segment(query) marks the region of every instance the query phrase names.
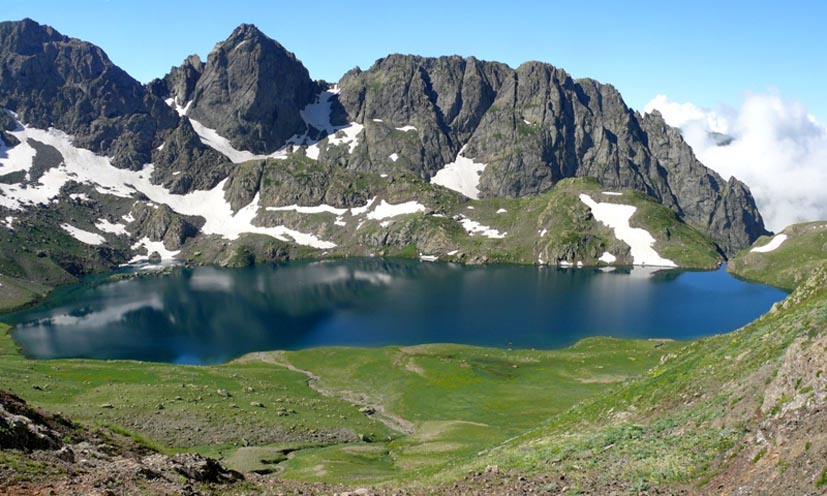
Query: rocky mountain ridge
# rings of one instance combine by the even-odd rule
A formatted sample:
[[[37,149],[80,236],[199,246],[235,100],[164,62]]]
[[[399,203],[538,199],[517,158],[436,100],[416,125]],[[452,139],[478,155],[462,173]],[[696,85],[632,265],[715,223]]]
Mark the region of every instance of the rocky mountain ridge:
[[[313,80],[296,56],[251,25],[242,25],[215,47],[205,63],[193,55],[163,78],[143,86],[111,62],[102,49],[28,20],[0,23],[0,98],[3,150],[0,154],[0,211],[10,243],[18,242],[38,209],[51,209],[49,230],[64,230],[83,245],[112,249],[103,259],[122,263],[154,251],[166,259],[188,245],[199,247],[179,254],[214,253],[205,263],[234,259],[241,239],[264,234],[285,245],[259,253],[258,261],[273,256],[322,256],[335,246],[345,255],[408,253],[449,258],[459,251],[476,261],[495,260],[557,264],[592,263],[613,245],[617,263],[628,263],[627,248],[610,234],[596,242],[583,232],[574,241],[554,238],[527,252],[515,249],[549,228],[537,220],[510,216],[474,218],[474,205],[521,205],[516,200],[548,199],[558,185],[571,178],[594,178],[609,192],[636,191],[671,209],[675,218],[655,228],[651,218],[636,220],[659,243],[668,243],[678,224],[686,225],[713,239],[721,253],[730,255],[767,232],[748,188],[734,178],[727,181],[698,162],[676,129],[668,127],[658,114],[641,115],[628,108],[615,88],[587,79],[576,79],[550,65],[532,61],[514,69],[503,64],[456,56],[432,58],[393,54],[377,61],[369,70],[352,69],[335,85]],[[489,228],[507,234],[497,247],[487,244],[468,252],[459,236],[473,237]],[[67,252],[47,243],[34,251],[59,260]],[[383,204],[416,207],[391,216],[377,213]],[[341,209],[354,209],[355,228],[345,227]],[[600,224],[587,210],[586,223]],[[74,272],[99,263],[74,265]]]
[[[475,197],[520,197],[544,193],[566,177],[594,177],[610,188],[633,188],[656,198],[698,229],[710,234],[730,256],[767,231],[747,186],[735,179],[726,180],[700,163],[675,128],[669,127],[658,113],[642,115],[628,108],[616,88],[588,79],[576,79],[550,64],[529,61],[515,70],[503,64],[456,56],[433,58],[394,54],[379,60],[367,72],[356,68],[341,78],[331,109],[331,119],[339,125],[358,124],[363,137],[348,155],[321,145],[317,158],[322,164],[378,173],[404,170],[431,181],[441,170],[463,156],[483,166]],[[149,84],[157,92],[169,88],[176,101],[198,103],[195,98],[200,80],[191,57],[162,80]],[[252,28],[242,26],[212,52],[226,56]],[[234,119],[232,114],[213,108],[212,119],[223,122]],[[218,66],[236,64],[235,58],[212,57]],[[231,142],[245,139],[228,129]],[[253,29],[256,39],[265,35]]]

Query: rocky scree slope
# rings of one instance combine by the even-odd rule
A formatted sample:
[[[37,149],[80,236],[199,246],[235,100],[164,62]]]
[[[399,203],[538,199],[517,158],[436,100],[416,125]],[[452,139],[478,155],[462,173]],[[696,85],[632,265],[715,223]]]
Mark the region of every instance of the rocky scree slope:
[[[76,424],[61,416],[48,413],[32,407],[12,393],[0,390],[0,492],[11,495],[36,494],[112,494],[116,491],[121,494],[182,494],[195,495],[201,493],[222,494],[227,484],[243,480],[244,476],[223,466],[216,460],[192,454],[169,456],[156,452],[132,439],[103,428],[93,429]]]

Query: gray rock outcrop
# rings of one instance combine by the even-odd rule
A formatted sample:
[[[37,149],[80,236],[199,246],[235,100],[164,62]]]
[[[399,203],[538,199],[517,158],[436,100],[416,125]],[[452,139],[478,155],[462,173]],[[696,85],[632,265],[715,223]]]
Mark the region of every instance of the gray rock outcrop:
[[[155,179],[181,193],[194,189],[212,187],[226,175],[228,162],[226,158],[202,144],[187,121],[181,118],[162,100],[113,63],[101,48],[87,42],[65,36],[50,27],[25,18],[20,22],[0,22],[0,107],[15,112],[22,123],[43,129],[54,127],[72,135],[74,145],[111,157],[115,166],[139,170],[149,163],[155,163]],[[4,130],[13,130],[17,124],[4,112],[0,122]],[[7,147],[16,145],[12,136],[5,132],[2,137]],[[172,179],[171,174],[176,171],[187,172],[183,177]]]
[[[224,188],[233,210],[239,210],[259,194],[262,206],[330,204],[339,207],[362,205],[371,197],[371,184],[362,175],[411,173],[426,181],[460,154],[487,165],[478,184],[481,197],[523,197],[545,193],[565,177],[594,177],[609,189],[631,188],[647,194],[673,210],[682,220],[712,237],[728,256],[767,233],[748,187],[736,179],[725,179],[699,162],[678,131],[666,124],[658,113],[641,115],[628,107],[615,87],[589,79],[575,79],[563,70],[541,62],[528,62],[513,70],[505,64],[455,56],[432,58],[394,54],[377,61],[368,71],[353,69],[339,80],[339,93],[331,99],[331,122],[338,127],[353,121],[363,126],[353,142],[331,146],[323,140],[316,160],[303,156],[301,148],[286,161],[239,166],[201,141],[188,117],[216,131],[238,149],[265,155],[279,149],[295,134],[321,138],[333,128],[309,129],[300,113],[327,85],[313,81],[298,58],[250,24],[241,25],[224,41],[217,44],[205,62],[193,55],[163,78],[143,86],[111,62],[102,49],[28,20],[0,23],[0,106],[17,113],[21,122],[43,128],[53,126],[73,135],[75,144],[112,157],[116,166],[137,169],[154,163],[152,179],[177,194],[215,187],[227,178]],[[3,143],[13,147],[15,138],[7,132],[17,126],[10,113],[0,116]],[[184,118],[163,101],[168,97],[189,108]],[[161,234],[169,246],[177,246],[182,236]],[[38,153],[44,169],[50,165],[45,149]]]
[[[175,68],[165,79],[169,94],[183,104],[192,100],[188,116],[228,138],[236,148],[259,153],[271,153],[284,145],[287,139],[296,134],[302,134],[306,127],[299,112],[315,98],[318,88],[300,61],[277,42],[264,35],[254,25],[242,24],[226,40],[216,45],[202,69],[200,59],[189,57],[180,68]]]
[[[688,223],[709,234],[730,256],[767,232],[747,186],[734,179],[728,181],[701,164],[675,128],[668,127],[659,114],[641,115],[628,107],[615,87],[589,79],[574,79],[563,70],[540,62],[527,62],[515,70],[504,65],[455,56],[435,58],[393,55],[377,61],[368,71],[353,70],[340,80],[339,102],[350,120],[364,124],[364,144],[345,160],[345,166],[362,170],[389,171],[403,167],[427,179],[456,157],[458,152],[487,166],[480,179],[481,197],[520,197],[544,193],[566,177],[593,177],[611,189],[631,188],[648,194],[671,208]],[[400,157],[394,162],[387,157],[394,152]],[[403,132],[404,126],[414,126],[415,130]]]
[[[50,27],[26,19],[19,22],[0,22],[0,91],[0,106],[16,112],[21,121],[44,129],[52,126],[74,135],[74,144],[113,157],[115,165],[136,169],[151,161],[151,153],[158,131],[174,128],[178,121],[176,114],[160,100],[148,94],[142,85],[113,63],[99,47],[61,34]]]

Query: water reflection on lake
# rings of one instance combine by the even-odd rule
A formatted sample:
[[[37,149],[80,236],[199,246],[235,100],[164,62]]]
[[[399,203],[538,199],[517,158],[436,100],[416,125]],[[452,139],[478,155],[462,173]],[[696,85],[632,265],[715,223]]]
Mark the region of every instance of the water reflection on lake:
[[[562,269],[519,266],[468,266],[395,260],[361,259],[291,263],[242,269],[199,268],[182,270],[172,275],[76,286],[57,291],[43,306],[1,318],[15,325],[12,335],[27,355],[38,358],[81,357],[104,359],[124,358],[181,363],[220,363],[253,351],[336,345],[369,346],[447,342],[503,347],[560,348],[588,336],[691,338],[734,330],[765,312],[786,293],[766,286],[737,280],[723,271],[695,272],[638,268],[632,270]]]

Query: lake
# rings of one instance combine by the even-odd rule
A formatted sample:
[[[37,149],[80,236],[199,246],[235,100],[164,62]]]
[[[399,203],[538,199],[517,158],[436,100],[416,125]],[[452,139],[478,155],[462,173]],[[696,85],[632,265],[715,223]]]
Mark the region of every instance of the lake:
[[[142,277],[111,282],[90,282],[56,290],[43,304],[28,310],[2,316],[0,320],[14,325],[12,336],[27,356],[39,359],[77,357],[100,359],[131,359],[191,364],[221,363],[253,351],[332,346],[376,346],[450,342],[482,346],[526,348],[560,348],[590,336],[687,339],[731,331],[757,318],[787,294],[765,285],[740,281],[721,270],[701,272],[647,268],[621,269],[564,269],[524,266],[481,266],[380,259],[352,259],[348,260],[297,262],[240,269],[200,268],[179,270],[170,275]]]

